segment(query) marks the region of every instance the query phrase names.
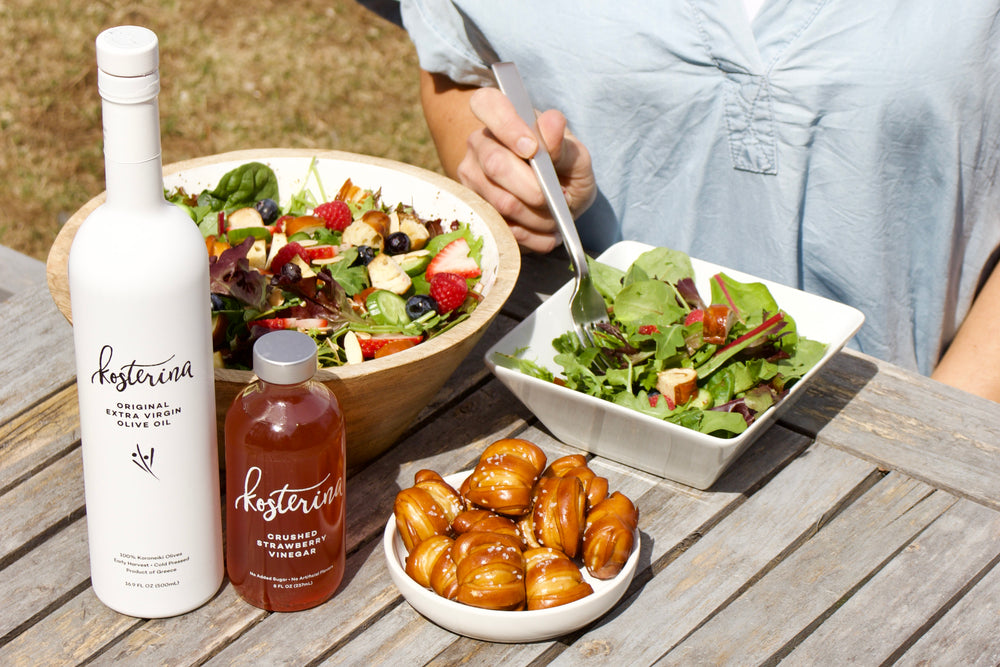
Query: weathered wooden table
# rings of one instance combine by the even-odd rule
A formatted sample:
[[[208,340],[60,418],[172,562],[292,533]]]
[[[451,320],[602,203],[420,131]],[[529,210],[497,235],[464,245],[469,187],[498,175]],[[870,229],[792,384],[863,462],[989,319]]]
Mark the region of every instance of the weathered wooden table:
[[[180,618],[141,620],[113,613],[97,600],[90,586],[71,330],[48,297],[42,264],[0,248],[0,517],[0,665],[27,665],[118,662],[141,664],[614,664],[884,664],[997,665],[1000,650],[1000,407],[855,353],[841,353],[782,422],[764,435],[709,491],[697,491],[597,458],[590,464],[639,505],[642,542],[639,570],[629,591],[613,611],[591,626],[556,641],[520,645],[484,643],[455,635],[423,619],[400,596],[388,577],[380,540],[395,495],[421,466],[447,473],[469,468],[486,443],[512,434],[534,440],[553,457],[572,449],[552,439],[483,366],[482,352],[569,276],[565,259],[526,257],[518,292],[479,346],[395,449],[348,479],[349,555],[345,579],[337,596],[317,609],[291,614],[270,614],[242,602],[227,583],[207,605]]]

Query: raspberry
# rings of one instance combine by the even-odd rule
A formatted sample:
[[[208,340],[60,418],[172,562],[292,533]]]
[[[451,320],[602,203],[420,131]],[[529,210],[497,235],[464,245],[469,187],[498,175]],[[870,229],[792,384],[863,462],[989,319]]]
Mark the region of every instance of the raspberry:
[[[465,278],[456,274],[444,272],[435,274],[431,279],[429,292],[431,297],[437,302],[440,314],[447,313],[462,305],[468,293],[468,287]]]
[[[651,335],[659,332],[658,328],[654,325],[640,325],[638,328],[638,333],[642,335]]]
[[[353,220],[349,206],[344,202],[340,200],[334,200],[319,205],[314,208],[313,213],[324,220],[328,229],[342,231],[348,227]]]
[[[274,273],[278,273],[283,265],[292,260],[296,254],[306,259],[307,255],[305,249],[299,244],[295,242],[290,242],[279,249],[272,260],[269,269]]]

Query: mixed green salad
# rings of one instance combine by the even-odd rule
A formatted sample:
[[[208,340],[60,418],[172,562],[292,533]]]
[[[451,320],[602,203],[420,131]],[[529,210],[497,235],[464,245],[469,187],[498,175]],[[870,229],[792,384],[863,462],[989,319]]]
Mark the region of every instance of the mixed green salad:
[[[326,195],[313,159],[309,167],[302,189],[282,204],[275,172],[260,162],[245,163],[225,174],[214,188],[191,194],[178,187],[165,193],[168,200],[186,209],[204,236],[209,257],[215,361],[218,367],[251,369],[254,340],[274,329],[298,329],[316,339],[320,366],[333,367],[399,352],[440,334],[467,318],[480,300],[479,285],[483,240],[475,236],[466,222],[423,218],[407,204],[388,205],[381,200],[381,190],[358,187],[348,178],[334,194]]]
[[[760,283],[741,283],[720,272],[712,277],[710,301],[704,301],[696,288],[692,264],[687,254],[667,248],[656,248],[641,254],[625,272],[588,258],[593,278],[607,305],[612,322],[595,330],[595,345],[585,345],[572,330],[554,339],[555,362],[563,368],[561,377],[525,357],[526,350],[519,350],[513,355],[498,355],[497,362],[520,371],[707,434],[727,438],[743,432],[759,415],[782,399],[793,384],[822,359],[827,345],[798,335],[794,320],[778,306],[767,287]],[[607,371],[594,360],[600,355],[606,361]]]

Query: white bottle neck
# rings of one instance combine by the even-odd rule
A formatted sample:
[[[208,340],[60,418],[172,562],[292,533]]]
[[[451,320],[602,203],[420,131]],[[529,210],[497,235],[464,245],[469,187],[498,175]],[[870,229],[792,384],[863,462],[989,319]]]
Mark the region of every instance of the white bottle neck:
[[[108,205],[113,206],[131,206],[156,204],[163,201],[163,187],[158,105],[156,97],[145,102],[122,104],[104,99],[102,105],[104,137],[105,174]]]

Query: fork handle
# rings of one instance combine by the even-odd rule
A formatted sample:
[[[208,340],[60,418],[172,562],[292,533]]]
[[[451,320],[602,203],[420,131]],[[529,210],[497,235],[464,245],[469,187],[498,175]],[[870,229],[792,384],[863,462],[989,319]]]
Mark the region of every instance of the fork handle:
[[[513,62],[500,62],[491,66],[501,91],[511,102],[519,116],[529,125],[538,142],[538,149],[529,162],[543,191],[548,207],[558,226],[565,247],[576,270],[577,281],[587,270],[586,257],[575,224],[553,164],[540,134],[533,105],[522,78]]]

